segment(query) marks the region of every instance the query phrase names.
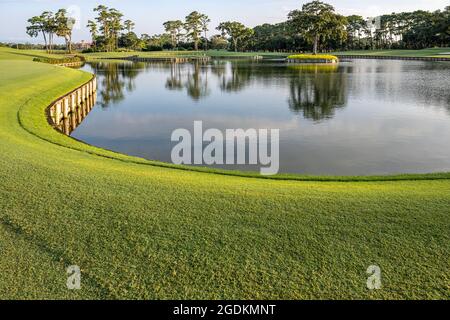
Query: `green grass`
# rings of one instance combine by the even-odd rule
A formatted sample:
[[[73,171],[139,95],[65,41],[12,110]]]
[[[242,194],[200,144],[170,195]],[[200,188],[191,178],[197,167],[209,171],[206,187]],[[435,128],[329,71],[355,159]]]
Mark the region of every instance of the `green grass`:
[[[56,52],[52,54],[48,54],[43,50],[19,50],[11,48],[0,47],[0,59],[19,60],[32,60],[36,58],[60,59],[67,55],[62,52]]]
[[[44,109],[50,102],[89,79],[90,75],[74,70],[13,58],[0,50],[0,298],[65,298],[74,299],[97,298],[170,299],[190,298],[257,299],[317,299],[321,298],[368,299],[443,299],[449,297],[450,218],[450,181],[445,174],[405,177],[400,181],[343,182],[268,180],[181,170],[87,146],[52,130],[45,121]],[[373,292],[366,290],[366,268],[373,263],[379,265],[383,272],[383,289]],[[66,266],[76,264],[83,268],[82,290],[74,292],[66,290]]]
[[[337,52],[331,53],[337,55],[350,55],[387,56],[412,57],[450,57],[450,48],[428,48],[430,49],[416,50],[371,50],[351,51]]]

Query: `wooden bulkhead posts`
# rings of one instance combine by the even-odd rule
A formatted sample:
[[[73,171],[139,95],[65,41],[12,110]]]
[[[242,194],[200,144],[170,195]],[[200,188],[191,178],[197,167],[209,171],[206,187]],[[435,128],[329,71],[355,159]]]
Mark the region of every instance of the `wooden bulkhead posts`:
[[[91,80],[78,88],[55,101],[51,106],[47,108],[47,112],[48,118],[52,126],[62,132],[69,135],[82,121],[92,109],[96,101],[95,97],[97,90],[97,80],[95,76]]]

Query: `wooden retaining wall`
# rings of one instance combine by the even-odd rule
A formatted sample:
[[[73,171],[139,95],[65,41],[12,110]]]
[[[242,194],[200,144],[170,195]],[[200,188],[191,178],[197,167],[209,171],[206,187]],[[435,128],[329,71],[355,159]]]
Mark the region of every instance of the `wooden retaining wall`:
[[[207,62],[211,60],[210,56],[187,57],[144,57],[134,56],[131,56],[127,57],[123,57],[105,58],[101,58],[99,59],[112,60],[123,60],[137,62],[161,62],[182,63],[190,62],[194,61]]]
[[[140,62],[163,62],[180,63],[193,62],[191,61],[207,62],[211,60],[212,59],[208,56],[204,56],[206,57],[172,57],[168,58],[162,57],[133,57],[126,59],[131,61]]]
[[[80,62],[76,62],[66,63],[56,64],[57,66],[72,67],[81,67],[85,65],[85,62],[83,61],[78,61]]]
[[[320,59],[291,59],[287,58],[286,61],[289,63],[308,64],[320,63],[325,64],[336,64],[337,62],[336,60]]]
[[[212,59],[229,60],[257,60],[255,61],[263,60],[264,58],[263,56],[257,55],[249,56],[251,55],[246,56],[242,56],[236,55],[237,56],[229,55],[231,56],[223,55],[216,55],[218,56],[213,56]]]
[[[92,109],[95,104],[97,88],[97,80],[95,76],[93,78],[83,85],[55,101],[51,104],[47,110],[47,114],[49,122],[54,128],[68,135],[79,125]]]
[[[123,57],[101,58],[97,58],[100,60],[123,60],[137,62],[164,62],[179,63],[194,62],[198,61],[203,62],[208,62],[214,59],[225,59],[229,60],[236,59],[236,60],[240,59],[263,60],[265,57],[258,55],[252,56],[213,56],[215,57],[207,56],[180,57],[147,57],[133,56]]]
[[[338,58],[343,59],[370,59],[391,60],[404,60],[425,61],[450,61],[450,58],[444,57],[412,57],[390,56],[384,56],[362,55],[336,55]]]

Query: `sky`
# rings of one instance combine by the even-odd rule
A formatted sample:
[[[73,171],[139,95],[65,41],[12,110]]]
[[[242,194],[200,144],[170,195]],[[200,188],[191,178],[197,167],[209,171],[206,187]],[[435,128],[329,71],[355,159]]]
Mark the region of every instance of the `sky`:
[[[162,23],[168,20],[181,20],[191,12],[195,10],[207,14],[211,18],[210,35],[217,33],[214,28],[222,21],[239,21],[251,27],[265,23],[274,23],[285,21],[289,11],[299,8],[311,0],[186,0],[110,0],[104,1],[80,0],[0,0],[0,41],[7,42],[20,42],[43,43],[42,38],[32,39],[25,32],[28,18],[49,10],[54,12],[61,8],[65,8],[79,18],[80,23],[76,27],[73,34],[73,39],[76,43],[82,40],[90,41],[90,36],[86,26],[88,20],[93,19],[95,15],[92,9],[100,4],[116,8],[125,14],[124,18],[133,20],[136,24],[135,32],[139,35],[143,33],[152,34],[163,32]],[[433,11],[450,5],[450,0],[325,0],[325,2],[332,4],[338,12],[345,15],[358,14],[366,17],[395,12],[412,11],[419,9]]]

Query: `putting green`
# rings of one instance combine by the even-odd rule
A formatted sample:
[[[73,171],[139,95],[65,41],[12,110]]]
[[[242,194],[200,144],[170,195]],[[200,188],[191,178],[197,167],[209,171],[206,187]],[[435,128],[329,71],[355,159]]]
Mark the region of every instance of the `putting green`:
[[[396,299],[445,298],[449,297],[450,237],[450,181],[447,173],[424,176],[399,176],[400,181],[377,181],[355,182],[270,180],[181,170],[88,146],[56,132],[47,124],[44,110],[53,100],[88,80],[90,75],[79,71],[32,62],[26,57],[0,53],[0,298],[52,298],[215,299],[392,298]],[[70,265],[79,265],[82,270],[82,290],[67,291],[65,268]],[[382,290],[369,291],[366,286],[369,265],[379,265],[382,271]]]

